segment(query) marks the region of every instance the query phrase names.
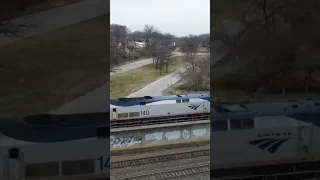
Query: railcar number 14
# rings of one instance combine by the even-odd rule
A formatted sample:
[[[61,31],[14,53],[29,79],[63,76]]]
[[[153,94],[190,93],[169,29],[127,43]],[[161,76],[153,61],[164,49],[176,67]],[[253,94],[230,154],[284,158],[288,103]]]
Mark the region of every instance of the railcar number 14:
[[[104,168],[110,168],[110,157],[107,158],[102,156],[98,158],[98,159],[100,166],[100,170],[102,171],[106,169]]]
[[[141,113],[141,116],[148,115],[149,115],[149,110],[145,110],[147,111],[141,111],[140,115]]]

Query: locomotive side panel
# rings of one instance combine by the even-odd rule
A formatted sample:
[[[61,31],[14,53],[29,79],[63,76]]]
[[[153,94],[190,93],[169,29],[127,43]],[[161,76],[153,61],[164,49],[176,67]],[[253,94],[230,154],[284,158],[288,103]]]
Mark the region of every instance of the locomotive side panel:
[[[84,158],[91,158],[98,157],[94,159],[96,159],[101,156],[108,156],[106,149],[109,147],[109,139],[98,139],[92,138],[92,139],[72,141],[61,142],[55,143],[40,143],[22,147],[21,150],[24,154],[24,158],[25,162],[32,163],[39,162],[43,162],[55,160],[72,160]]]
[[[4,161],[6,161],[5,156],[5,148],[0,146],[0,179],[6,180],[5,177],[5,172],[6,174],[5,170],[6,170],[4,166],[6,162]]]
[[[315,160],[319,160],[320,158],[320,145],[319,141],[320,133],[320,127],[316,125],[313,125],[312,138],[312,155],[313,155]]]
[[[282,161],[283,160],[290,160],[297,159],[299,156],[298,146],[299,132],[297,127],[292,127],[288,128],[282,128],[242,130],[237,130],[216,132],[212,132],[211,139],[211,159],[212,159],[211,163],[214,167],[219,165],[223,166],[252,164],[255,165]]]
[[[180,115],[186,114],[201,113],[205,113],[203,106],[203,102],[199,102],[195,103],[186,103],[176,104],[158,105],[151,105],[147,106],[147,107],[150,112],[150,116],[161,116]]]
[[[106,139],[99,139],[101,140],[93,139],[74,141],[69,141],[58,143],[43,143],[35,144],[24,146],[20,148],[20,152],[23,159],[19,168],[19,171],[23,172],[22,176],[26,175],[26,179],[31,178],[40,178],[49,177],[54,174],[60,176],[70,177],[79,175],[80,170],[83,174],[83,177],[88,176],[87,175],[91,177],[96,176],[104,176],[106,177],[109,173],[109,156],[108,151],[110,142]],[[10,169],[13,169],[17,167],[7,167]],[[49,174],[43,174],[44,172]]]
[[[163,116],[181,115],[185,114],[202,113],[207,113],[209,108],[210,104],[206,103],[205,105],[203,101],[197,101],[199,102],[189,103],[184,103],[164,104],[159,104],[143,105],[139,106],[121,107],[117,107],[117,113],[118,115],[124,113],[135,113],[139,114],[140,117]],[[129,117],[131,116],[127,117],[125,118],[131,118]]]

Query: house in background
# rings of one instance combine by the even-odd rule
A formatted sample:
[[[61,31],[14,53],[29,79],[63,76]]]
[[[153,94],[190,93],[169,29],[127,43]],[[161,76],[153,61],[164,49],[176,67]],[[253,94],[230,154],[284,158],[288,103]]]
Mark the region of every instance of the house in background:
[[[131,46],[135,47],[136,48],[141,49],[146,47],[146,43],[145,42],[133,41],[128,41],[128,45]]]

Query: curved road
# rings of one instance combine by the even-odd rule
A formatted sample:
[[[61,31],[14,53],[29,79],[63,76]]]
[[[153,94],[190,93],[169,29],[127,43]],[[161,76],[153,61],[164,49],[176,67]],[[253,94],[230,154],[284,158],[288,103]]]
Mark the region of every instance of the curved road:
[[[115,72],[111,72],[110,75],[110,76],[118,74],[131,70],[147,65],[152,63],[152,58],[150,58],[142,60],[127,64],[122,65],[115,68]]]
[[[111,72],[110,75],[111,76],[125,72],[131,70],[144,66],[145,66],[152,63],[153,62],[152,58],[148,58],[148,59],[141,60],[131,63],[122,65],[115,68],[115,72]],[[183,54],[179,52],[174,52],[172,57],[180,56]]]

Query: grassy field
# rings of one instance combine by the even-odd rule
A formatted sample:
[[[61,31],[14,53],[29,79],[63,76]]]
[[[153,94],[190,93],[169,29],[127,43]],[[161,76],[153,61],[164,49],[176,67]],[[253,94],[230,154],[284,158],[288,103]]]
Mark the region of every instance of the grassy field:
[[[109,37],[107,21],[108,16],[103,16],[58,30],[34,37],[21,40],[0,48],[0,79],[1,83],[0,94],[0,116],[22,115],[47,112],[93,88],[102,84],[109,69],[107,60],[108,56],[108,51]]]
[[[166,74],[163,69],[163,73],[160,77],[159,70],[160,69],[157,69],[151,64],[137,69],[122,73],[117,75],[111,76],[110,89],[110,98],[114,98],[125,97],[141,88],[146,85],[154,81],[175,71],[180,67],[182,66],[183,62],[183,58],[181,57],[176,57],[172,62],[171,66],[169,66],[168,71]]]

